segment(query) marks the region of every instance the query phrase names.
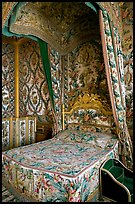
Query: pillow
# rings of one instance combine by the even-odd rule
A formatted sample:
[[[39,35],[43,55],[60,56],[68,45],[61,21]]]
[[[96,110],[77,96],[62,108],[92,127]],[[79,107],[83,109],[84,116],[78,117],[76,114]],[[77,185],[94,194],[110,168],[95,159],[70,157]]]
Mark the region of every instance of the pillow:
[[[116,140],[116,136],[115,138],[114,136],[108,137],[106,135],[103,137],[97,137],[95,141],[96,145],[101,148],[112,148],[112,147],[114,144],[114,140]]]
[[[65,129],[67,130],[63,130],[58,133],[54,136],[54,138],[61,139],[68,141],[82,142],[83,141],[87,142],[88,141],[92,141],[94,138],[95,137],[93,132],[82,131],[78,130],[69,130]]]
[[[71,123],[67,125],[67,129],[70,130],[78,130],[83,131],[81,130],[85,131],[90,132],[88,131],[95,132],[110,133],[112,133],[112,128],[108,126],[109,127],[105,126],[96,125],[90,124],[89,125],[81,124],[83,125],[75,123]]]
[[[54,134],[54,138],[62,139],[66,139],[68,136],[69,138],[70,132],[71,134],[70,130],[66,130],[68,129],[64,130],[63,130],[58,133],[55,135]]]
[[[66,141],[67,142],[75,142],[84,143],[84,142],[91,145],[101,148],[111,147],[109,146],[113,144],[114,144],[114,138],[117,138],[114,135],[106,133],[95,132],[80,130],[64,130],[60,132],[56,135],[55,134],[55,138],[61,139]]]

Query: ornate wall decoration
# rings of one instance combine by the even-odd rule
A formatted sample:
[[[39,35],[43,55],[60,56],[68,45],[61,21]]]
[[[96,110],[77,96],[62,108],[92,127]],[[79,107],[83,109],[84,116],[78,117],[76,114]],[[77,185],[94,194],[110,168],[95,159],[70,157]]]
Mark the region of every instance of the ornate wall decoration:
[[[99,93],[104,101],[105,96],[109,103],[110,99],[108,89],[106,85],[107,85],[106,76],[103,58],[102,52],[101,43],[100,41],[92,41],[83,44],[77,47],[73,52],[69,53],[68,58],[68,70],[66,74],[65,72],[65,77],[67,74],[68,78],[68,93],[69,97],[77,97],[81,90],[86,90],[90,93],[96,93],[101,92]]]
[[[14,49],[13,45],[8,44],[3,42],[2,47],[2,116],[3,118],[6,117],[14,116],[15,114],[14,97],[15,91],[14,93],[15,88],[14,83]]]
[[[123,4],[121,8],[122,19],[123,33],[122,44],[123,52],[125,75],[126,94],[127,113],[127,123],[129,128],[133,128],[133,2],[123,2]]]
[[[19,140],[20,146],[24,146],[26,143],[26,123],[25,119],[20,121],[18,122],[20,122],[19,125],[19,136],[20,136],[19,138],[20,142]]]
[[[133,51],[128,55],[124,55],[124,68],[125,74],[124,79],[125,77],[126,93],[126,104],[127,108],[126,112],[127,116],[127,123],[129,128],[133,129]]]
[[[69,105],[71,101],[75,101],[79,95],[83,93],[83,91],[87,91],[90,95],[92,93],[100,95],[101,99],[103,102],[107,102],[109,108],[111,109],[110,97],[109,94],[106,77],[105,67],[102,52],[101,41],[98,41],[94,40],[89,42],[81,44],[80,46],[76,47],[73,51],[69,53],[67,57],[64,57],[64,88],[64,100],[65,108],[69,109]],[[89,113],[85,115],[85,118],[89,118],[90,114]],[[67,119],[65,116],[65,121],[67,121]],[[79,117],[81,118],[80,114]]]
[[[19,76],[20,74],[20,83],[19,87],[20,93],[20,105],[19,103],[20,109],[19,107],[20,112],[20,116],[35,115],[37,115],[39,120],[47,120],[51,119],[48,117],[52,114],[47,110],[50,110],[50,100],[48,92],[48,89],[42,64],[39,47],[38,47],[37,43],[31,40],[27,41],[29,42],[20,45],[19,54],[20,71]]]
[[[2,149],[3,151],[9,149],[10,147],[10,121],[2,121]]]
[[[53,51],[50,52],[52,76],[53,82],[53,87],[55,91],[55,101],[57,105],[57,111],[60,105],[57,101],[57,97],[60,97],[61,82],[58,78],[61,72],[58,61],[59,61],[59,54],[63,55],[64,60],[63,65],[65,74],[64,75],[64,101],[68,100],[68,94],[69,90],[78,93],[80,89],[86,88],[93,91],[101,90],[102,94],[107,96],[107,101],[110,97],[106,91],[106,82],[104,68],[104,64],[95,48],[96,57],[94,57],[94,62],[90,61],[91,65],[86,64],[88,59],[92,57],[93,51],[90,46],[90,45],[82,47],[82,45],[94,39],[96,43],[100,40],[100,34],[98,22],[98,15],[83,2],[27,2],[27,4],[20,9],[17,13],[16,19],[10,30],[19,34],[30,34],[39,37],[49,43]],[[43,78],[42,67],[38,49],[34,44],[35,48],[29,44],[28,49],[31,54],[25,55],[27,44],[26,44],[21,47],[22,51],[20,51],[21,60],[20,65],[21,69],[20,72],[22,77],[20,80],[20,88],[21,96],[23,96],[23,100],[20,99],[21,115],[32,114],[37,112],[43,115],[42,117],[45,121],[44,115],[48,115],[51,119],[50,102],[47,90],[47,85]],[[125,70],[125,81],[127,88],[127,109],[127,113],[132,112],[132,100],[133,90],[132,85],[133,75],[133,71],[132,67],[133,63],[133,56],[132,52],[133,48],[133,2],[98,2],[102,7],[106,9],[109,14],[111,19],[116,27],[118,28],[121,39],[123,39],[124,62]],[[9,14],[11,9],[15,2],[3,2],[2,9],[3,23],[4,23]],[[3,97],[6,105],[7,97],[9,100],[9,89],[4,85],[1,86],[4,91]],[[5,105],[6,108],[2,107],[3,115],[8,111],[13,115],[15,111],[9,110],[9,106]],[[10,103],[12,108],[14,109],[12,96],[10,99]],[[27,104],[27,109],[23,108],[25,104]],[[23,62],[23,56],[27,60]],[[40,81],[38,77],[38,76],[42,75]],[[32,76],[31,82],[28,78]],[[96,67],[95,63],[100,64]],[[57,70],[54,69],[56,64]],[[13,89],[10,94],[14,93]],[[98,63],[101,59],[102,63]],[[80,53],[85,53],[84,56]],[[58,83],[55,82],[57,78]],[[7,74],[3,75],[4,78]],[[13,65],[13,61],[10,65]],[[60,116],[58,113],[58,119]]]
[[[22,146],[30,144],[35,143],[36,139],[35,135],[35,131],[36,123],[35,125],[36,120],[35,117],[24,117],[16,118],[10,117],[8,118],[4,118],[2,121],[2,149],[3,151],[14,148],[20,146]]]
[[[124,2],[122,7],[121,8],[122,24],[123,29],[122,38],[123,36],[122,40],[122,44],[123,52],[125,55],[129,55],[132,52],[133,48],[133,2]]]

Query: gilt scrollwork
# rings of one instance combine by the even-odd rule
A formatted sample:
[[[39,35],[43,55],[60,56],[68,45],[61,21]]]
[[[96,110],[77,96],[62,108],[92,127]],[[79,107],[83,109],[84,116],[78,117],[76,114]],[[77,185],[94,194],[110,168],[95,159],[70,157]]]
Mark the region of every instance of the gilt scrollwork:
[[[84,110],[90,109],[94,109],[100,112],[101,112],[106,115],[112,115],[112,111],[106,106],[103,103],[99,95],[97,94],[89,94],[88,91],[86,91],[82,93],[76,98],[75,102],[70,102],[69,106],[73,108],[69,109],[71,110],[63,113],[68,114],[72,114],[73,112],[74,111],[78,109],[86,109]]]

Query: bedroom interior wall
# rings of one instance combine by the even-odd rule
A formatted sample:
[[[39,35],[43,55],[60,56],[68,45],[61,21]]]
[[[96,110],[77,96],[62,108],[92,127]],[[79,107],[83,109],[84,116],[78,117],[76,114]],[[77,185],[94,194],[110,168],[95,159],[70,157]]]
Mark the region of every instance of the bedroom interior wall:
[[[53,123],[52,113],[51,109],[50,100],[47,84],[44,73],[42,65],[41,57],[40,56],[40,51],[37,42],[30,40],[24,40],[24,43],[19,44],[19,117],[24,117],[30,115],[37,115],[37,121],[42,122],[49,122]],[[2,112],[2,117],[15,117],[15,67],[14,63],[15,53],[15,49],[14,45],[10,44],[11,39],[7,38],[6,37],[6,41],[8,39],[8,43],[4,43],[3,41],[2,54]],[[61,97],[61,80],[60,61],[60,57],[59,53],[49,46],[49,51],[50,63],[52,74],[52,84],[54,92],[54,99],[56,111],[56,116],[58,120],[58,128],[61,129],[61,101],[59,100]]]
[[[46,120],[45,115],[49,116],[50,112],[49,105],[49,101],[50,101],[46,82],[42,67],[42,64],[39,53],[39,49],[37,45],[34,41],[30,40],[19,45],[19,116],[22,117],[30,115],[39,115],[39,119]],[[7,37],[3,43],[2,50],[2,117],[15,117],[15,62],[15,41],[13,44],[9,42],[14,40]],[[40,115],[43,115],[44,117],[40,118]]]
[[[124,62],[125,79],[126,89],[126,95],[127,113],[127,123],[132,137],[133,135],[133,2],[123,2],[123,4],[121,10],[122,21],[123,33],[122,43]]]
[[[4,118],[12,116],[14,117],[15,115],[15,99],[14,101],[15,90],[14,71],[14,45],[6,43],[7,42],[2,42],[2,118]]]
[[[40,51],[37,42],[33,41],[34,40],[30,40],[20,45],[19,54],[19,108],[20,116],[34,115],[38,115],[37,116],[38,121],[43,121],[50,120],[51,111],[50,110],[50,100],[48,91],[47,84],[45,77],[41,59],[40,55]],[[48,118],[45,117],[47,116]]]
[[[125,82],[129,85],[126,87],[127,97],[127,116],[130,115],[129,125],[132,126],[132,120],[133,110],[132,106],[133,86],[133,55],[132,51],[133,49],[133,45],[131,42],[131,50],[129,45],[128,47],[126,44],[129,40],[130,43],[132,40],[133,32],[132,34],[133,23],[133,19],[132,14],[133,10],[133,6],[132,2],[124,2],[126,3],[118,2],[99,2],[108,12],[110,16],[113,20],[114,24],[117,25],[119,32],[121,36],[128,36],[128,38],[122,37],[122,39],[125,39],[125,45],[126,45],[124,53],[125,59]],[[64,64],[67,62],[69,57],[65,56],[62,57],[66,60],[65,61]],[[66,75],[64,78],[66,82],[64,85],[66,87],[67,82]],[[123,13],[123,17],[121,19],[121,9]],[[6,15],[7,10],[4,11],[2,12]],[[64,94],[65,95],[65,99],[67,98],[66,94],[66,90]],[[64,69],[66,70],[68,68],[64,65]],[[12,5],[9,5],[9,7],[12,7]],[[127,50],[129,50],[128,54],[127,51]],[[6,17],[2,18],[5,19],[5,18]],[[56,83],[54,82],[53,82],[54,84]],[[131,13],[130,15],[128,14]]]

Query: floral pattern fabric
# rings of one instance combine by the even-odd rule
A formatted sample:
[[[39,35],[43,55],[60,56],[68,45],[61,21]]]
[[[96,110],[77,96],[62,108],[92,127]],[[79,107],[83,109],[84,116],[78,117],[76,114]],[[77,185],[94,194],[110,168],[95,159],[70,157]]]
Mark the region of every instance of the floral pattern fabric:
[[[117,29],[110,20],[110,18],[106,10],[102,10],[101,12],[100,10],[100,23],[102,35],[101,34],[103,46],[106,51],[104,52],[104,56],[106,63],[106,70],[107,74],[108,84],[113,111],[115,122],[118,129],[118,136],[120,141],[119,144],[119,152],[120,158],[125,165],[126,166],[132,169],[133,163],[132,153],[133,149],[131,139],[127,128],[126,119],[126,112],[125,93],[124,74],[123,61],[123,57],[121,45],[121,41]]]
[[[72,131],[66,130],[58,134],[53,138],[49,140],[44,141],[29,145],[16,148],[3,152],[2,158],[3,166],[3,176],[7,178],[9,182],[13,184],[18,190],[42,202],[77,202],[86,201],[90,195],[98,189],[99,183],[99,169],[101,164],[105,159],[110,158],[118,158],[118,141],[114,135],[109,134],[104,135],[103,133],[88,133],[85,131]]]

